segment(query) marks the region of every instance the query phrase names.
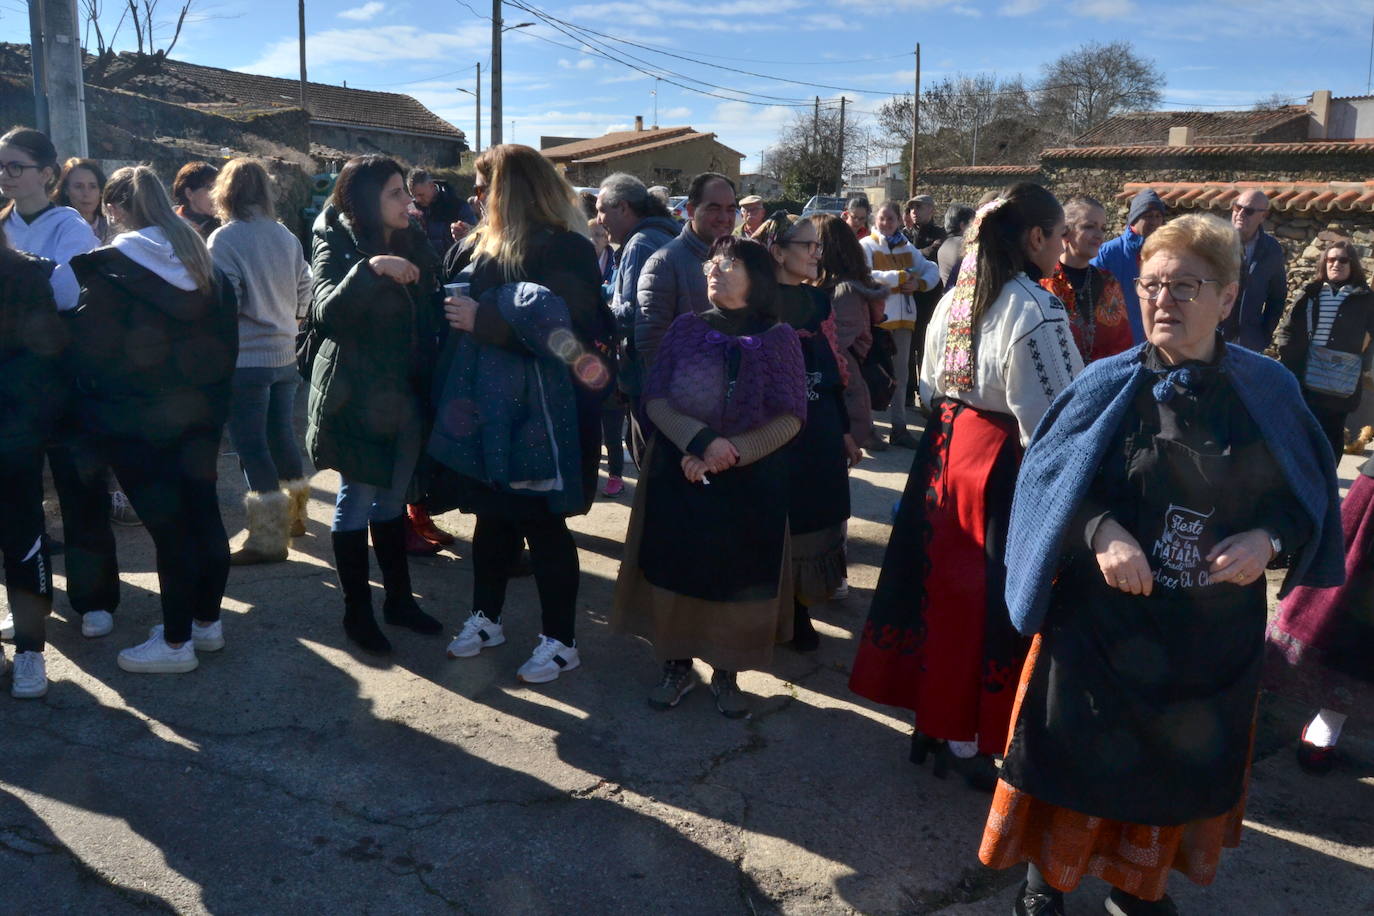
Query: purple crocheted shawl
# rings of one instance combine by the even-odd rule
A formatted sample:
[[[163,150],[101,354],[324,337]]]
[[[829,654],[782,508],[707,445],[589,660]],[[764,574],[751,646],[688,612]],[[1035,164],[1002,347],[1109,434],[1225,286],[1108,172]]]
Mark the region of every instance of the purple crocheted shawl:
[[[805,370],[800,344],[794,329],[785,324],[776,324],[760,334],[734,337],[718,331],[697,315],[686,313],[675,320],[662,340],[644,392],[645,402],[665,397],[672,408],[704,423],[717,434],[728,437],[751,431],[782,415],[790,413],[805,422],[807,404]],[[727,400],[729,351],[737,350],[741,357],[734,387]]]

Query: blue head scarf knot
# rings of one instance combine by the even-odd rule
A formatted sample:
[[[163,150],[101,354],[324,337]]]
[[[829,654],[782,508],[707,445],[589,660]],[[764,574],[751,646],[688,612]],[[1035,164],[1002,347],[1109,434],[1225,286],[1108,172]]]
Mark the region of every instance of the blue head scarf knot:
[[[1181,389],[1188,392],[1194,391],[1203,378],[1203,374],[1196,368],[1191,366],[1184,366],[1170,371],[1158,373],[1162,376],[1151,389],[1156,402],[1167,403],[1175,397]]]

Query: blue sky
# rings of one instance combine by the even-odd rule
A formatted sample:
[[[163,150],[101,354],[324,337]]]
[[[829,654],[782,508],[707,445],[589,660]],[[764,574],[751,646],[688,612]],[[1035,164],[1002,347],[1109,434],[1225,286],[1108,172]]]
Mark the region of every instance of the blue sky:
[[[658,123],[715,131],[724,143],[746,154],[745,172],[756,168],[760,153],[806,99],[837,99],[842,92],[788,81],[839,86],[861,119],[890,94],[912,86],[914,43],[922,42],[923,83],[957,71],[1037,76],[1041,65],[1085,41],[1126,39],[1167,73],[1166,107],[1243,107],[1274,92],[1297,99],[1324,87],[1341,96],[1366,92],[1374,4],[1324,0],[1213,0],[1207,5],[1169,0],[884,0],[571,0],[517,0],[568,23],[684,56],[685,60],[583,33],[580,41],[544,23],[505,34],[504,138],[537,146],[539,135],[588,136],[630,127],[638,113],[653,122],[655,79],[594,52],[625,60],[632,54],[644,71],[668,70],[724,88],[694,86],[733,100],[688,91],[666,81],[657,83]],[[308,66],[311,80],[411,94],[464,131],[473,132],[474,100],[456,90],[473,88],[473,64],[483,63],[483,142],[489,137],[489,0],[307,0]],[[291,0],[200,0],[173,56],[215,66],[288,77],[298,75],[296,3]],[[27,41],[27,20],[22,0],[0,0],[0,41]],[[507,5],[507,24],[539,20],[537,16]],[[133,40],[127,28],[118,45]]]

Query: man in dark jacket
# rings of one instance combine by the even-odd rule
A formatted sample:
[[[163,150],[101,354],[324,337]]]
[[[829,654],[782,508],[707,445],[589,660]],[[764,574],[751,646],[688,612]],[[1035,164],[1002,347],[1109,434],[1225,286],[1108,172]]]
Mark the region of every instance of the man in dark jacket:
[[[619,264],[614,281],[611,307],[616,319],[618,335],[627,342],[619,373],[620,388],[629,397],[638,398],[642,384],[642,367],[639,363],[634,345],[634,331],[637,307],[636,294],[641,272],[648,258],[679,235],[679,227],[662,204],[639,179],[626,173],[614,173],[601,182],[596,204],[597,220],[607,231],[612,241],[619,246]]]
[[[710,308],[702,266],[714,241],[733,230],[737,207],[735,186],[729,178],[717,173],[702,173],[694,178],[689,187],[687,205],[689,219],[678,236],[648,258],[640,274],[636,295],[638,310],[635,327],[635,343],[646,370],[651,367],[659,343],[671,324],[681,314],[702,312]]]
[[[906,202],[904,210],[904,226],[902,231],[927,260],[936,264],[940,247],[946,236],[944,228],[936,224],[933,219],[935,206],[933,197],[924,194],[915,196]],[[908,378],[908,389],[905,395],[909,406],[915,406],[915,395],[923,351],[925,334],[934,311],[945,291],[943,284],[937,284],[924,292],[917,292],[914,296],[917,309],[917,320],[913,338],[914,344],[911,351]]]
[[[1263,231],[1263,222],[1269,210],[1269,202],[1265,194],[1255,188],[1242,193],[1231,206],[1231,223],[1240,235],[1243,249],[1241,284],[1235,307],[1220,326],[1226,340],[1262,353],[1268,346],[1285,309],[1287,293],[1286,269],[1284,252],[1278,241]]]
[[[1129,207],[1126,228],[1118,238],[1112,239],[1103,244],[1091,265],[1112,272],[1122,289],[1134,343],[1143,343],[1145,338],[1142,317],[1135,284],[1140,268],[1140,254],[1147,236],[1164,224],[1166,206],[1156,192],[1147,188],[1136,194]]]
[[[445,183],[434,180],[427,170],[418,168],[410,170],[407,180],[409,191],[419,212],[426,235],[437,256],[442,259],[451,246],[465,235],[478,221],[469,204]]]

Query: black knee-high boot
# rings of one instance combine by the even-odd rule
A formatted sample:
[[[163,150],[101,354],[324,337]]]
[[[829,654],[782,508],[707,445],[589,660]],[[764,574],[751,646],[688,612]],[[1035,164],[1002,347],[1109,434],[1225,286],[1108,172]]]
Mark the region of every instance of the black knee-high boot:
[[[376,623],[373,613],[368,573],[367,530],[333,532],[332,537],[336,570],[344,601],[343,625],[347,637],[365,651],[374,654],[383,655],[391,652],[391,644]]]
[[[405,535],[408,522],[405,514],[389,521],[370,524],[374,551],[381,569],[385,591],[384,620],[390,625],[405,627],[421,634],[432,635],[442,633],[443,627],[439,621],[421,610],[415,601],[412,593],[408,558],[405,548]]]
[[[794,634],[791,646],[796,650],[802,652],[811,652],[817,650],[820,642],[819,635],[814,627],[807,607],[800,602],[794,599]]]

